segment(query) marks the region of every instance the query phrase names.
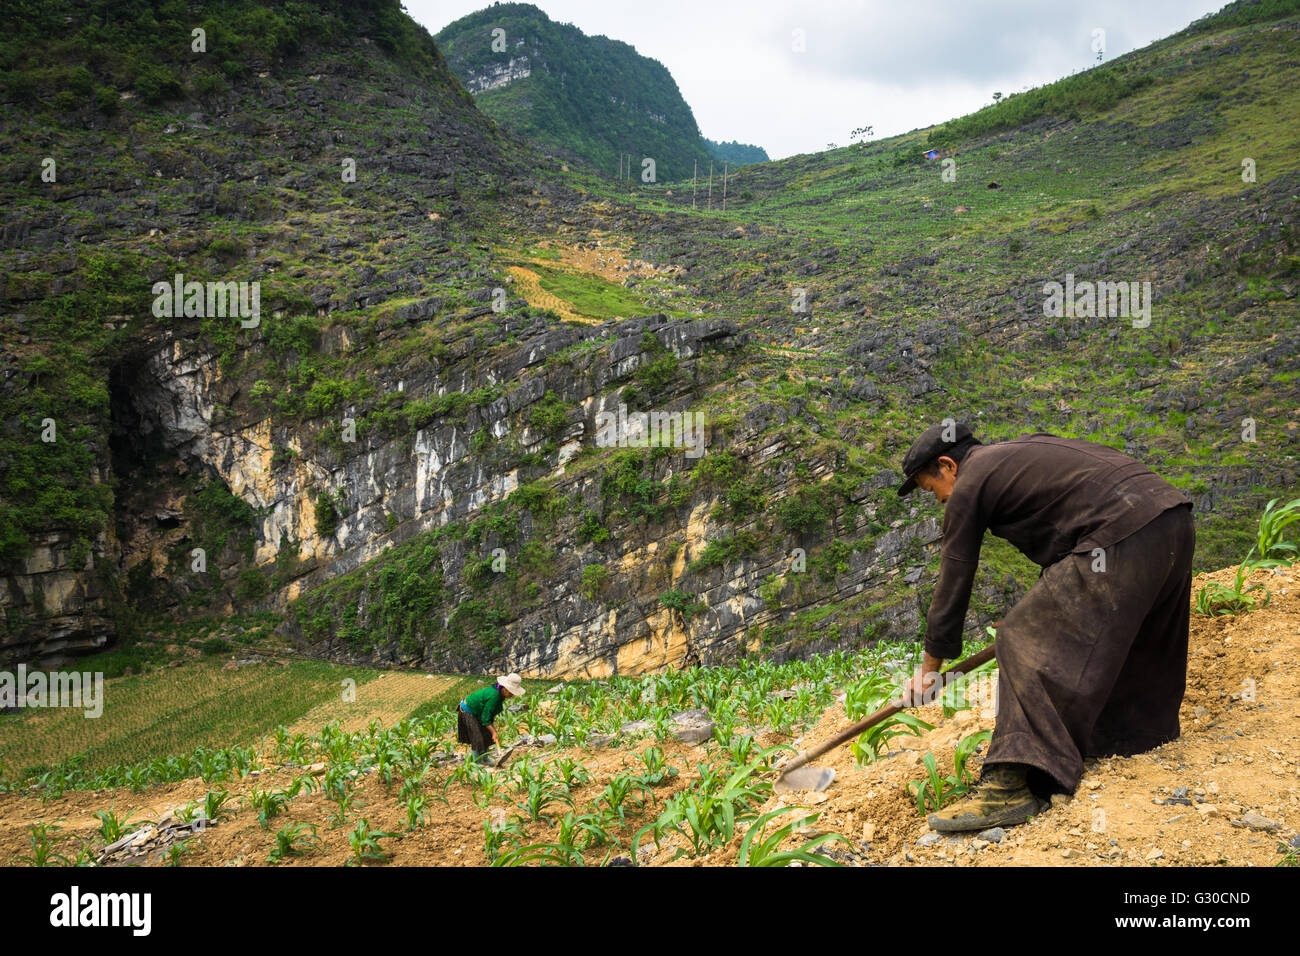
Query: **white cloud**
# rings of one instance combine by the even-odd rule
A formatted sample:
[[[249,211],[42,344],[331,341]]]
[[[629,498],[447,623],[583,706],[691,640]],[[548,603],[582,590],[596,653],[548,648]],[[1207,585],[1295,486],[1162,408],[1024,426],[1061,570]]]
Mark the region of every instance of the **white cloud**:
[[[642,54],[657,59],[670,70],[706,137],[759,144],[774,158],[824,149],[829,141],[845,146],[852,128],[871,123],[878,138],[941,122],[988,104],[994,91],[1009,93],[1045,83],[1096,64],[1092,30],[1104,29],[1106,61],[1181,29],[1193,20],[1222,7],[1225,0],[1087,0],[889,0],[657,0],[633,3],[616,0],[546,0],[537,4],[552,19],[632,44]],[[432,33],[487,4],[470,0],[407,0],[407,11]],[[807,52],[792,52],[791,30],[805,30]]]

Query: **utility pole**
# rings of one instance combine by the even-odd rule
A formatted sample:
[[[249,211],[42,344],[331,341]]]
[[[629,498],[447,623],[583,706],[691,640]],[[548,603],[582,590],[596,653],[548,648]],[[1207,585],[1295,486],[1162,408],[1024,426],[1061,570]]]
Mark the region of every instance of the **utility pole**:
[[[722,209],[725,213],[725,207],[727,191],[727,172],[729,164],[724,162],[724,185],[722,205]]]
[[[708,201],[707,208],[711,211],[711,193],[713,169],[713,162],[711,159],[710,166],[708,189]]]
[[[698,159],[694,163],[692,185],[692,208],[696,209],[696,182],[698,170]]]

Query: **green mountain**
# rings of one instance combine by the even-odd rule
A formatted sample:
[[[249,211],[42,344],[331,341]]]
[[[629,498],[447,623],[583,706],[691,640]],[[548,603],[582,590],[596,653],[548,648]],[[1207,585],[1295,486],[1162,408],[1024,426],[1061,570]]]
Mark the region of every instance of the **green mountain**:
[[[745,166],[692,196],[673,183],[625,184],[550,160],[481,113],[432,39],[391,1],[305,3],[31,0],[0,46],[0,614],[0,662],[58,662],[108,647],[136,667],[167,658],[166,647],[418,666],[457,672],[596,677],[708,664],[749,654],[782,659],[918,636],[935,578],[941,512],[925,495],[897,498],[900,459],[917,431],[948,416],[968,421],[985,442],[1041,430],[1108,443],[1146,461],[1196,502],[1198,570],[1234,564],[1247,553],[1263,502],[1300,488],[1298,232],[1300,82],[1294,52],[1300,3],[1239,4],[1151,47],[941,126],[850,148]],[[972,641],[1033,582],[1038,569],[989,537],[966,624]],[[1050,315],[1051,284],[1137,284],[1123,312],[1093,306]],[[643,443],[632,424],[641,413],[694,442]]]
[[[736,142],[716,142],[705,138],[705,146],[711,156],[718,162],[727,162],[734,166],[739,166],[770,161],[768,155],[762,147]]]
[[[621,175],[631,178],[642,182],[643,160],[653,158],[657,182],[691,178],[695,162],[708,163],[709,156],[693,115],[665,66],[640,54],[629,44],[601,36],[587,36],[570,24],[554,23],[538,6],[504,2],[452,22],[435,36],[451,68],[474,96],[479,108],[506,128],[563,157],[584,162],[610,177]]]

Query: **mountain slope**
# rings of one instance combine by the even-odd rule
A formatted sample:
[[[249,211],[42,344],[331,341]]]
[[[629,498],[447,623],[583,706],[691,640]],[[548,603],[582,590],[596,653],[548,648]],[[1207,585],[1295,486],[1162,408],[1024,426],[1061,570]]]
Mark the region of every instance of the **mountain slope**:
[[[214,6],[208,43],[255,36],[253,66],[213,87],[205,60],[189,61],[189,27],[155,2],[151,21],[111,49],[144,48],[177,82],[54,40],[44,20],[5,50],[4,172],[3,307],[3,651],[7,660],[54,660],[117,640],[146,664],[172,643],[383,662],[459,671],[595,676],[708,664],[751,652],[780,659],[919,635],[938,561],[939,511],[925,496],[897,499],[898,462],[917,430],[948,415],[969,420],[986,441],[1041,429],[1121,446],[1188,491],[1198,506],[1198,567],[1223,567],[1245,554],[1262,501],[1297,486],[1296,149],[1295,15],[1251,23],[1212,21],[1115,62],[1142,85],[1094,99],[1087,74],[1010,127],[961,132],[944,146],[956,169],[922,159],[931,132],[740,169],[722,196],[607,178],[548,162],[477,113],[420,30],[383,3],[349,15],[328,4],[268,8],[321,18],[316,30],[268,20],[263,5]],[[153,284],[175,277],[261,282],[262,318],[255,329],[219,316],[155,316]],[[1079,280],[1151,282],[1149,326],[1122,316],[1044,316],[1045,283]],[[973,640],[1032,582],[1038,570],[990,537],[966,625]],[[704,454],[608,439],[601,416],[702,414]],[[91,100],[55,101],[79,66],[90,75]],[[95,36],[80,4],[52,10]],[[57,160],[57,181],[41,180],[44,157]]]
[[[564,157],[584,161],[607,176],[629,175],[626,154],[631,156],[631,177],[640,181],[645,157],[654,159],[657,182],[690,178],[696,161],[707,165],[709,157],[694,118],[668,71],[658,61],[639,55],[631,45],[601,36],[586,36],[573,25],[553,23],[542,10],[530,4],[508,3],[491,6],[447,25],[436,38],[452,70],[459,76],[482,110],[509,129]]]

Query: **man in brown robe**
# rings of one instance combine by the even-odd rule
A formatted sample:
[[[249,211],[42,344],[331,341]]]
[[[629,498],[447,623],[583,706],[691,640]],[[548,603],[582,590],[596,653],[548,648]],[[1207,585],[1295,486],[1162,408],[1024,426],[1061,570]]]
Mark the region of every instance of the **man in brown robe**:
[[[1017,824],[1043,809],[1051,792],[1074,792],[1083,770],[1083,757],[1143,752],[1179,736],[1178,712],[1185,688],[1194,530],[1189,499],[1137,461],[1106,446],[1039,433],[983,446],[965,426],[948,419],[924,432],[904,458],[902,496],[921,486],[945,505],[940,574],[927,617],[924,663],[906,691],[918,695],[931,689],[944,660],[960,656],[963,626],[984,531],[1008,540],[1043,569],[1037,582],[1003,619],[997,629],[998,705],[995,729],[974,795],[928,817],[931,829],[951,832]]]

